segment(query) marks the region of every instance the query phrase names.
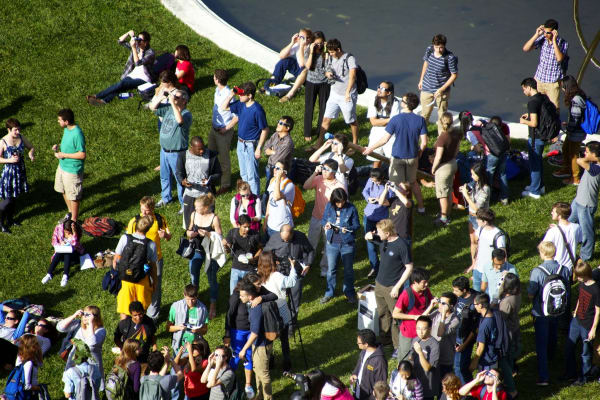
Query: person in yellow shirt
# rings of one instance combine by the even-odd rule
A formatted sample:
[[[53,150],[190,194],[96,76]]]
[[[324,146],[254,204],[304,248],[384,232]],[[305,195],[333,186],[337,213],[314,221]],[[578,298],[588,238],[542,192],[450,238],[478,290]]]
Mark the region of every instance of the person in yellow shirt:
[[[145,313],[156,322],[159,316],[162,292],[162,274],[164,265],[160,243],[161,239],[168,241],[172,238],[166,219],[159,214],[154,212],[155,206],[155,200],[149,196],[144,196],[140,201],[140,215],[132,218],[127,225],[127,233],[132,234],[136,231],[136,224],[139,219],[144,216],[149,216],[153,217],[153,224],[147,232],[145,236],[156,244],[157,254],[157,282],[152,297],[152,302]]]

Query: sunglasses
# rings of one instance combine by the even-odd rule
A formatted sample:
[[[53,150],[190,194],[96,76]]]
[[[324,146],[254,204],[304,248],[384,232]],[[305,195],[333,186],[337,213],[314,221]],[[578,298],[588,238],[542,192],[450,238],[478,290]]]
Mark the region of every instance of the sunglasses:
[[[341,143],[337,141],[332,141],[332,145],[341,145]]]
[[[549,35],[547,36],[552,35],[552,31],[544,31],[544,35]]]
[[[6,316],[8,317],[5,317],[5,320],[15,321],[19,319],[11,317]]]
[[[279,170],[277,171],[282,170],[284,169],[278,166],[276,166],[275,165],[274,170]]]
[[[381,87],[383,86],[378,86],[377,89],[381,91],[389,91],[389,88]]]
[[[243,198],[245,198],[249,197],[249,194],[241,194],[240,196]]]
[[[178,100],[182,98],[182,97],[178,95],[174,95],[173,98]]]
[[[328,167],[323,167],[323,169],[322,167],[323,171],[332,172],[334,171],[330,168]]]
[[[87,317],[91,317],[95,316],[91,313],[84,312],[83,315],[83,316]]]
[[[282,121],[280,121],[279,120],[278,125],[287,127],[288,129],[290,126],[291,125],[287,123]]]
[[[47,329],[47,325],[45,324],[38,324],[40,323],[36,324],[36,326],[45,328],[46,329]]]

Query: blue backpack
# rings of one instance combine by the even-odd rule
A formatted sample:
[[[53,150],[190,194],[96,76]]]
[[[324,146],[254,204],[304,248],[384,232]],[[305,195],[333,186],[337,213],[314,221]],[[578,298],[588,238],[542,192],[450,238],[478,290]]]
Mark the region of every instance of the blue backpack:
[[[599,131],[600,123],[600,113],[598,107],[589,99],[585,99],[586,106],[583,121],[581,124],[582,129],[588,134],[593,134]]]
[[[24,391],[24,384],[25,378],[23,365],[21,364],[13,369],[7,379],[4,395],[9,400],[29,400],[31,397],[31,391]]]

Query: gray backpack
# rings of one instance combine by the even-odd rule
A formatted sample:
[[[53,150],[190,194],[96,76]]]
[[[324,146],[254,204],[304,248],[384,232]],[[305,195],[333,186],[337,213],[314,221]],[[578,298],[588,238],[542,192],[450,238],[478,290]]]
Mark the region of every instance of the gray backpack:
[[[77,400],[101,400],[97,390],[94,385],[91,376],[91,365],[87,364],[87,371],[83,372],[76,366],[72,367],[79,378],[79,383],[76,387],[75,398]]]
[[[156,375],[148,375],[144,380],[140,386],[139,395],[139,400],[161,400],[162,396],[162,392],[160,384],[160,379],[163,377]]]

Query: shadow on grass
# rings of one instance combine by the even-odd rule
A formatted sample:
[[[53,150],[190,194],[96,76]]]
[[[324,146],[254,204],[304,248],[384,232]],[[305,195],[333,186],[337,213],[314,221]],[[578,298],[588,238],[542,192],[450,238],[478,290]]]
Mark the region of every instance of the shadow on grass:
[[[24,104],[32,100],[34,96],[26,95],[22,95],[12,100],[12,101],[9,105],[5,106],[0,109],[0,120],[4,120],[9,117],[13,116],[19,113],[19,111],[23,108]],[[24,127],[24,125],[21,126]]]

